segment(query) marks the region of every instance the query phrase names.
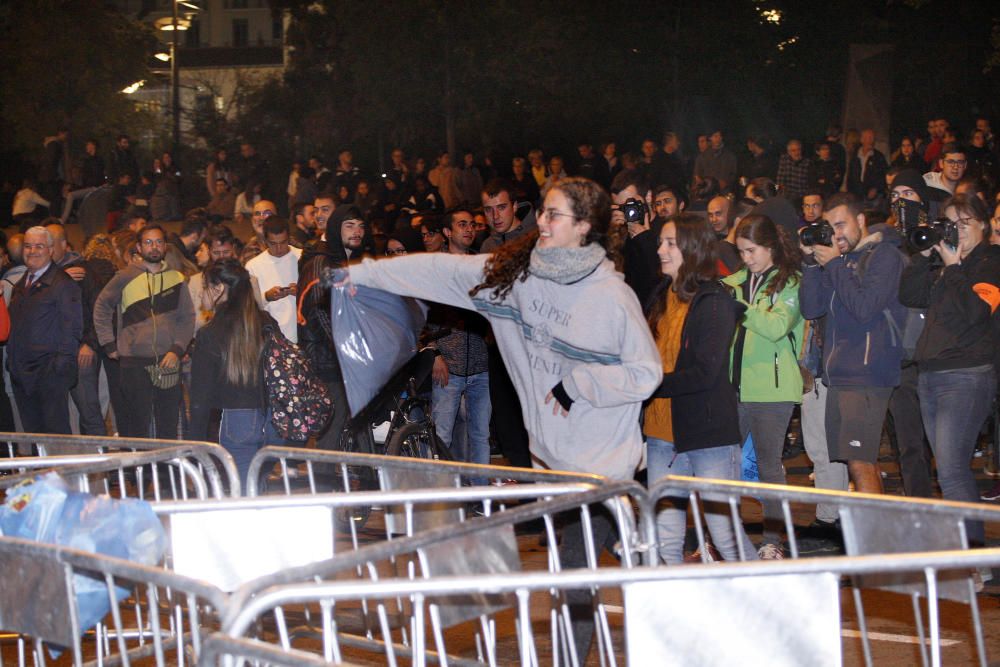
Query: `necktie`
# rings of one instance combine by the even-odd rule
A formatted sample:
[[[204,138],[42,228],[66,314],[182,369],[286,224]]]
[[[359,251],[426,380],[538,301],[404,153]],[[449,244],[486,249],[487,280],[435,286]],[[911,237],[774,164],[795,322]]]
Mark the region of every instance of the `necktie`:
[[[32,285],[34,282],[35,277],[33,273],[29,273],[26,280],[26,289],[30,289]]]

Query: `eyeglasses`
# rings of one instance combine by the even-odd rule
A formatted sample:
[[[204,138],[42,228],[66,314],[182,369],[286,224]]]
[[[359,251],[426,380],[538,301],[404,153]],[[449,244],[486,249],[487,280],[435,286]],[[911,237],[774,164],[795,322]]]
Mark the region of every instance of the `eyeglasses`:
[[[273,211],[267,210],[263,210],[259,211],[255,211],[252,213],[253,217],[269,217],[275,214]]]
[[[404,248],[400,248],[398,249],[387,249],[386,252],[387,255],[405,255],[409,252]]]
[[[959,160],[960,159],[946,159],[942,162],[949,166],[966,166],[967,160],[963,159]]]
[[[551,208],[542,208],[539,212],[539,218],[544,217],[550,220],[554,219],[558,217],[568,217],[574,219],[578,219],[574,215],[562,212],[550,207]]]
[[[142,245],[148,246],[157,245],[165,245],[165,240],[161,238],[159,239],[144,239],[141,241]]]

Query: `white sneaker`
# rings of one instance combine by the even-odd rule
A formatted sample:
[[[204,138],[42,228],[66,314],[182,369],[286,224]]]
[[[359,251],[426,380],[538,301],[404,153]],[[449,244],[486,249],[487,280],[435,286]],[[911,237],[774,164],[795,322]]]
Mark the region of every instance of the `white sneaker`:
[[[777,545],[770,543],[764,543],[758,550],[758,558],[762,560],[780,560],[784,559],[784,554],[781,548]]]

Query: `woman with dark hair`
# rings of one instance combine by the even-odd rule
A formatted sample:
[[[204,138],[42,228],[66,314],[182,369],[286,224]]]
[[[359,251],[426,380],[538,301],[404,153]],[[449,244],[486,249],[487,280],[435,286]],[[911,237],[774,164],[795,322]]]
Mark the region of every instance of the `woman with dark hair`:
[[[917,151],[915,142],[913,138],[909,136],[905,136],[901,139],[899,147],[893,160],[891,166],[895,167],[916,169],[921,173],[927,172],[927,165]]]
[[[227,162],[227,153],[226,149],[221,147],[216,149],[213,155],[213,159],[208,163],[205,173],[205,184],[210,198],[214,197],[216,193],[216,181],[220,179],[225,181],[230,188],[233,184],[229,165]]]
[[[918,393],[924,428],[936,461],[939,482],[945,500],[972,502],[981,499],[970,466],[981,426],[989,414],[996,392],[995,364],[997,360],[996,310],[1000,302],[1000,248],[989,244],[990,229],[989,212],[977,196],[956,195],[944,203],[941,210],[957,231],[957,246],[944,237],[933,247],[913,255],[901,278],[899,296],[901,303],[907,307],[927,309],[925,326],[917,342],[914,357],[918,367]],[[970,521],[966,523],[969,541],[979,544],[984,540],[983,523]],[[941,261],[931,260],[935,252]]]
[[[781,458],[787,429],[795,405],[801,403],[803,385],[798,359],[803,340],[804,322],[799,310],[800,255],[797,247],[787,236],[786,232],[766,216],[748,215],[735,230],[735,242],[745,267],[722,281],[732,289],[736,300],[746,307],[732,346],[731,377],[737,392],[741,441],[752,435],[761,482],[786,484]],[[781,540],[782,514],[780,503],[764,502],[764,539],[758,553],[764,559],[782,558]]]
[[[694,214],[682,213],[668,220],[661,230],[658,253],[664,278],[652,300],[647,322],[655,337],[662,362],[662,380],[645,412],[644,431],[647,441],[648,480],[652,482],[668,474],[735,480],[740,478],[741,453],[736,394],[729,378],[730,345],[743,308],[718,280],[715,234],[708,221]],[[706,520],[715,546],[726,560],[756,559],[756,553],[742,526],[733,526],[724,499],[704,495]],[[672,507],[662,510],[657,517],[660,559],[669,564],[682,563],[687,514],[681,498]]]
[[[207,440],[210,414],[213,409],[221,409],[222,415],[218,436],[219,442],[234,458],[241,480],[245,484],[250,463],[257,450],[269,441],[280,441],[273,428],[265,402],[261,358],[265,337],[269,327],[277,328],[277,323],[258,307],[249,273],[234,258],[211,263],[204,276],[207,285],[222,291],[213,319],[198,331],[195,341],[192,361],[190,437],[195,440]]]

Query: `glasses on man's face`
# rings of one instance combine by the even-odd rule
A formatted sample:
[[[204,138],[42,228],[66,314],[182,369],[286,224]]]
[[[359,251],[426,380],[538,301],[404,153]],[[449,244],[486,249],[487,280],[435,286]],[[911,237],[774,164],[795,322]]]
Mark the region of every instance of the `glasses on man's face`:
[[[259,211],[254,211],[252,215],[256,218],[265,218],[274,215],[274,212],[269,210],[263,210]]]
[[[161,246],[165,244],[165,240],[161,238],[157,239],[152,239],[148,238],[141,241],[142,245],[147,246]]]
[[[966,166],[968,160],[962,159],[945,159],[944,164],[951,166]]]
[[[409,252],[404,248],[399,248],[397,249],[388,249],[386,252],[387,255],[405,255]]]

